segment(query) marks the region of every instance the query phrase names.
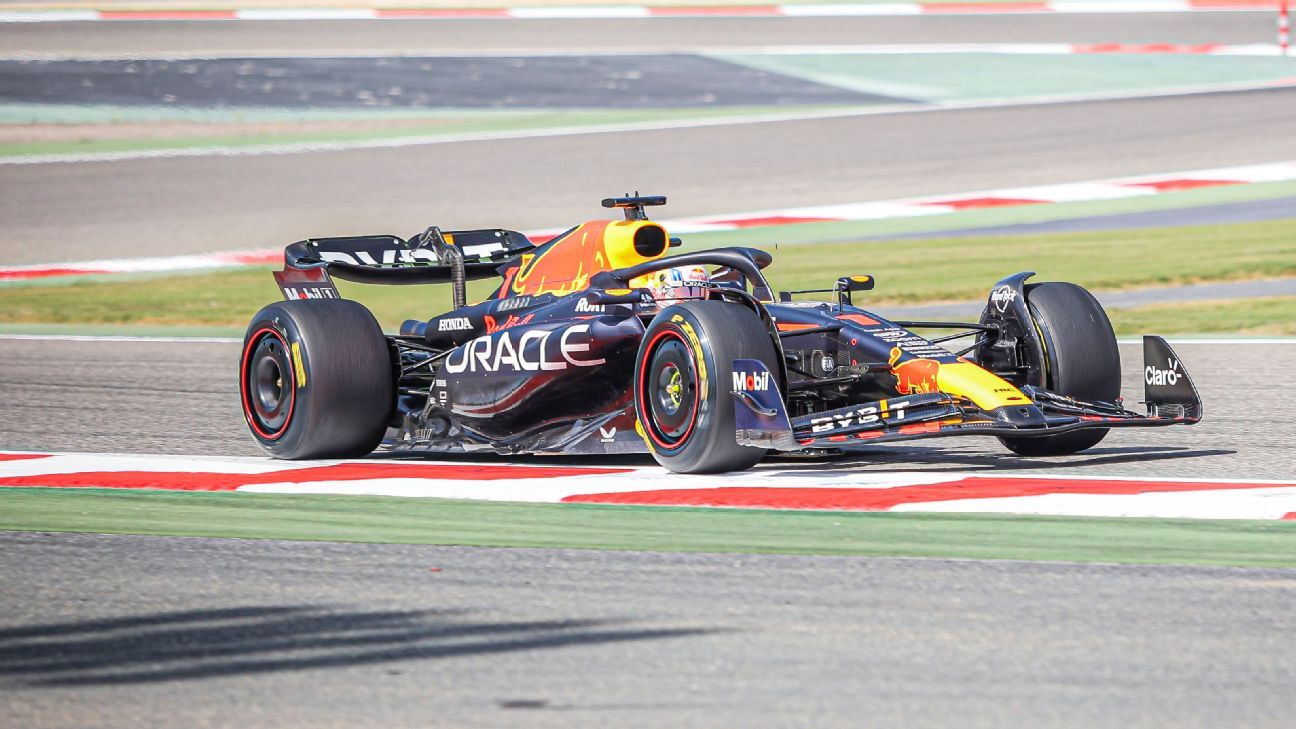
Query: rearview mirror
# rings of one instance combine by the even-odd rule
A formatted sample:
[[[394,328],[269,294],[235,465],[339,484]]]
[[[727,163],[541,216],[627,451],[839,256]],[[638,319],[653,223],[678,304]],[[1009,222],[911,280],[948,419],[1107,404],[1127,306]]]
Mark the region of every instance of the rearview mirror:
[[[839,305],[851,305],[851,292],[873,290],[875,283],[874,278],[870,275],[841,276],[834,286],[834,290],[837,295]]]

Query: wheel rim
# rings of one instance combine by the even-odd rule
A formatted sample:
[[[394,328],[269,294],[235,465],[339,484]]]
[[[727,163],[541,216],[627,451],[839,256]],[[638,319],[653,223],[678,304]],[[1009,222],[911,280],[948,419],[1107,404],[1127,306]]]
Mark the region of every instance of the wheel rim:
[[[654,348],[650,350],[647,368],[641,386],[649,428],[655,442],[665,447],[675,447],[688,439],[697,416],[698,396],[696,368],[687,344],[674,332],[664,332]]]
[[[278,332],[272,329],[262,329],[251,338],[245,352],[242,375],[243,407],[249,423],[257,434],[264,439],[273,440],[281,436],[290,422],[295,403],[294,371],[286,342]]]

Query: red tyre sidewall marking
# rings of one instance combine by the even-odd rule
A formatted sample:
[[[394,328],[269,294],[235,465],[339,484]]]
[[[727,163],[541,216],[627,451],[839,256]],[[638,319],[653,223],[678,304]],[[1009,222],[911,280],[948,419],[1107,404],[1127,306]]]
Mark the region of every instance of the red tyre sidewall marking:
[[[676,451],[685,445],[699,416],[700,394],[698,383],[696,362],[690,356],[689,364],[694,385],[692,414],[688,427],[682,436],[672,444],[665,442],[656,435],[654,423],[645,422],[644,430],[660,449],[668,451]],[[667,337],[672,337],[681,342],[687,351],[693,352],[692,348],[683,336],[673,328],[664,329],[656,334],[645,349],[645,358],[640,369],[644,375],[648,375],[652,357],[659,341]],[[644,399],[646,391],[645,380],[641,376],[635,397],[638,407],[647,420],[651,420],[651,409]]]
[[[272,434],[268,434],[258,425],[255,413],[250,406],[247,385],[250,352],[261,340],[263,334],[267,334],[279,340],[287,354],[290,348],[283,334],[273,327],[265,326],[258,330],[250,337],[243,353],[240,371],[240,383],[241,401],[246,419],[257,435],[266,440],[273,441],[281,437],[291,424],[297,397],[296,375],[291,355],[286,357],[288,369],[287,376],[292,392],[287,416],[283,425]]]

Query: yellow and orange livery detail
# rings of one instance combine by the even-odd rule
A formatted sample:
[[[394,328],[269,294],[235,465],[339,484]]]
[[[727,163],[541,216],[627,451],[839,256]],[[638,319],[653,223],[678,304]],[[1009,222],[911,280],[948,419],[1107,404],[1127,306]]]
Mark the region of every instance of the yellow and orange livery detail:
[[[1012,384],[975,364],[965,361],[943,363],[933,359],[915,357],[901,362],[903,354],[899,348],[891,348],[889,360],[892,372],[897,377],[897,390],[902,394],[915,394],[940,392],[969,399],[980,408],[987,411],[1007,406],[1031,405],[1031,400]]]
[[[614,221],[602,220],[584,223],[566,235],[542,246],[533,254],[522,254],[520,263],[507,279],[507,287],[501,292],[507,295],[536,295],[549,293],[564,295],[588,288],[589,278],[596,273],[630,266],[659,258],[665,254],[669,246],[669,237],[664,228],[652,221]]]

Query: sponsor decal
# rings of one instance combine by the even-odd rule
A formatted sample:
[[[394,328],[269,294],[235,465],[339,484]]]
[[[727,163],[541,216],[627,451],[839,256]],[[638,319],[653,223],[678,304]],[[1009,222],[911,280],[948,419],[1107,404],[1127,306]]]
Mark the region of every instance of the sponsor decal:
[[[515,337],[511,331],[476,338],[456,350],[446,361],[445,368],[446,373],[518,371],[551,371],[564,370],[570,367],[589,367],[605,364],[605,358],[587,358],[590,347],[589,325],[582,323],[555,330],[528,330]]]
[[[1180,379],[1184,376],[1180,369],[1179,361],[1176,359],[1167,358],[1167,365],[1166,369],[1161,369],[1152,364],[1145,367],[1145,382],[1147,385],[1170,386],[1176,385]]]
[[[993,290],[990,296],[990,300],[1001,314],[1005,313],[1010,304],[1016,299],[1017,293],[1013,288],[1007,285],[1003,285]]]
[[[883,419],[890,421],[903,421],[906,417],[906,410],[910,403],[906,400],[892,401],[884,401],[874,405],[867,405],[844,414],[812,418],[810,422],[812,433],[821,433],[881,423]]]
[[[473,326],[469,318],[465,317],[452,317],[441,319],[438,324],[438,331],[442,332],[471,330]]]
[[[744,392],[763,392],[770,390],[770,375],[769,371],[749,372],[733,371],[732,376],[733,390]]]
[[[304,388],[307,383],[307,377],[301,354],[301,350],[299,342],[294,341],[290,346],[295,373],[296,384],[298,388]]]
[[[400,264],[407,265],[413,265],[419,262],[437,264],[439,260],[433,251],[426,249],[387,249],[380,251],[377,260],[369,251],[356,251],[352,254],[336,251],[320,251],[320,258],[327,261],[358,265],[368,265],[372,266],[383,265],[388,266]]]
[[[952,359],[953,355],[946,349],[906,330],[898,327],[877,328],[864,330],[872,336],[889,344],[907,354],[917,357],[922,357]]]
[[[598,313],[602,313],[606,311],[606,307],[604,305],[592,304],[587,300],[583,298],[577,300],[575,308],[575,312]]]
[[[933,359],[921,358],[916,358],[903,362],[899,361],[903,353],[899,347],[893,347],[890,351],[889,362],[891,369],[897,380],[896,390],[902,394],[910,394],[931,393],[939,391],[938,378],[941,363]]]
[[[282,286],[281,288],[286,298],[290,300],[301,299],[336,299],[340,298],[339,294],[334,288],[326,286],[322,287],[318,286]]]
[[[711,280],[704,266],[690,265],[661,270],[632,279],[629,283],[632,288],[644,289],[650,292],[649,299],[657,301],[672,301],[695,298],[704,298],[706,294],[705,288]]]
[[[484,317],[487,333],[491,334],[520,325],[524,325],[530,323],[536,314],[532,313],[522,317],[518,317],[514,315],[509,315],[503,323],[499,323],[493,316],[487,315]]]
[[[618,429],[614,426],[608,427],[599,427],[600,441],[605,443],[609,443],[613,442]]]
[[[694,358],[697,368],[698,384],[701,403],[705,403],[708,398],[708,384],[709,376],[706,364],[705,352],[693,327],[679,315],[672,316],[672,321],[678,320],[680,328],[684,333],[695,354]]]

